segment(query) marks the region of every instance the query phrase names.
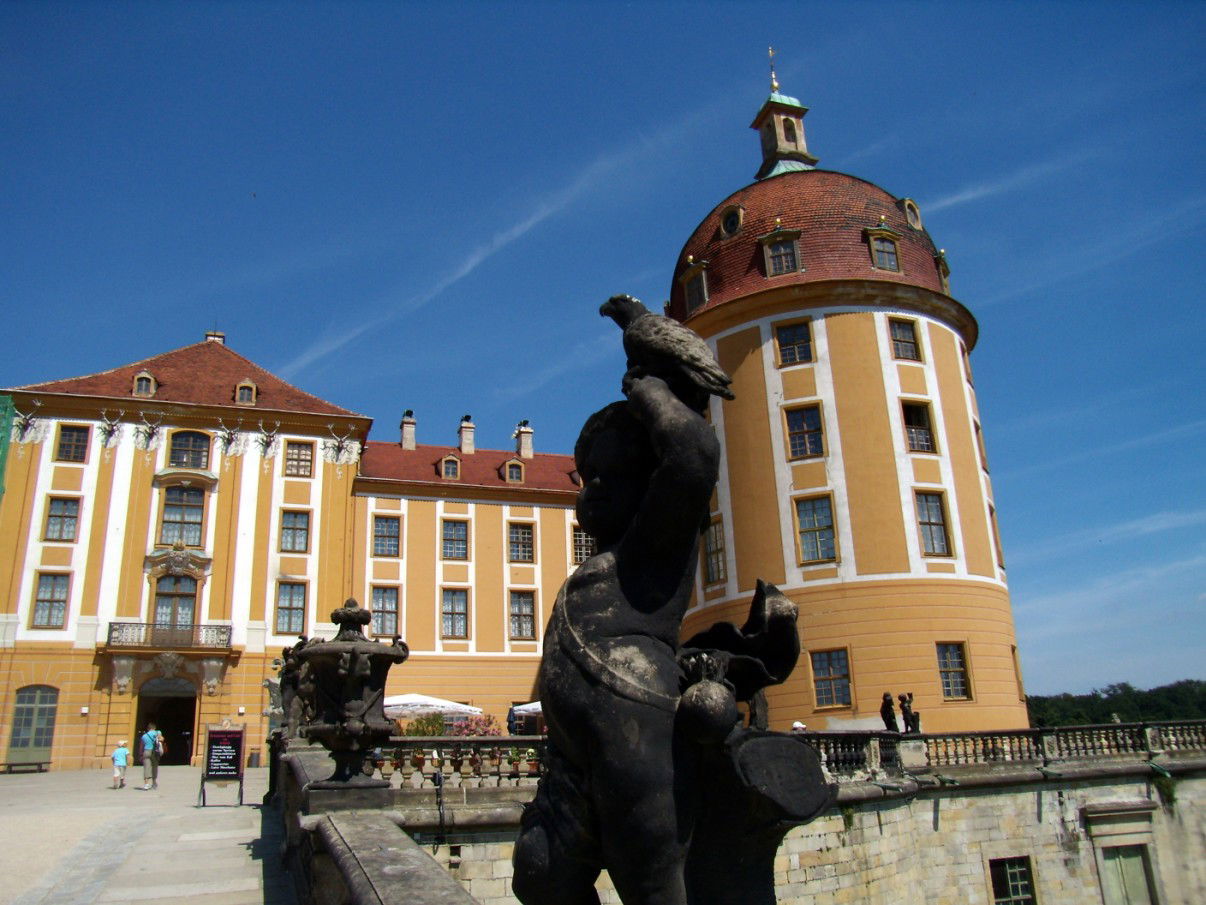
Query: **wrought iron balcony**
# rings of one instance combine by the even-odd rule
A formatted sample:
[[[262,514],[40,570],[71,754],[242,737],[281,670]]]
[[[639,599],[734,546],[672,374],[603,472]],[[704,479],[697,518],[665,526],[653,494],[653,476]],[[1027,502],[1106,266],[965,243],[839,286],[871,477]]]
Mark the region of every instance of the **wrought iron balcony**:
[[[109,623],[108,646],[126,648],[197,649],[229,649],[231,645],[231,626],[217,625],[169,625],[149,623],[115,623]]]

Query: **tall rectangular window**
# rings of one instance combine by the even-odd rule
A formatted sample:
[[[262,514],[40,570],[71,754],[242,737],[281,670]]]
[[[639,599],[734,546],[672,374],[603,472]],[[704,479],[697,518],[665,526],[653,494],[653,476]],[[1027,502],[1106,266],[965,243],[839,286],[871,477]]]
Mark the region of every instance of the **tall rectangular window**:
[[[705,274],[702,270],[689,278],[685,283],[686,304],[688,313],[692,312],[706,303],[708,297]]]
[[[374,635],[379,636],[391,637],[398,634],[398,610],[399,596],[397,587],[373,586],[372,591],[372,631]]]
[[[914,452],[932,452],[936,450],[931,425],[929,407],[927,403],[907,402],[902,402],[902,411],[908,450]]]
[[[373,523],[373,556],[379,556],[396,557],[400,555],[400,517],[390,516],[374,516]]]
[[[811,405],[799,408],[791,409],[786,412],[789,452],[790,458],[814,457],[824,455],[821,418],[819,405]]]
[[[74,542],[78,535],[78,524],[80,501],[74,498],[50,498],[48,507],[44,535],[44,540],[53,541]]]
[[[843,649],[833,650],[812,652],[811,657],[814,681],[814,690],[817,707],[851,706],[849,661],[847,651]]]
[[[160,536],[160,544],[170,545],[180,542],[187,546],[200,547],[202,543],[203,513],[204,507],[204,491],[198,488],[179,486],[172,486],[165,489],[164,502]]]
[[[802,563],[830,561],[836,560],[836,552],[832,509],[829,496],[796,500],[796,508],[799,536],[799,550]]]
[[[452,639],[468,639],[468,589],[459,589],[445,588],[442,592],[442,637]]]
[[[790,239],[768,243],[766,249],[768,271],[771,276],[795,272],[799,269],[797,265],[797,248],[795,239]]]
[[[534,530],[531,524],[510,523],[508,527],[509,553],[509,561],[514,562],[520,562],[529,563],[534,562]]]
[[[993,894],[993,905],[1035,905],[1034,885],[1029,857],[1023,856],[1014,858],[992,859],[989,863]]]
[[[938,643],[937,648],[938,662],[944,700],[954,700],[970,698],[967,665],[964,645],[960,643]]]
[[[578,565],[584,562],[597,552],[594,540],[585,530],[575,524],[572,529],[573,564]]]
[[[512,639],[529,640],[534,640],[536,636],[535,621],[535,591],[513,590],[510,593],[510,630]]]
[[[308,553],[310,528],[310,513],[306,512],[286,510],[282,512],[280,548],[282,552],[303,553]]]
[[[922,537],[924,553],[928,555],[950,555],[950,546],[946,527],[942,493],[917,492],[916,496],[919,525]]]
[[[725,581],[727,577],[723,522],[714,520],[707,528],[704,539],[704,568],[706,584],[715,584]]]
[[[896,241],[882,237],[873,237],[871,241],[874,264],[876,268],[884,270],[899,271],[897,248]]]
[[[914,322],[905,320],[891,319],[889,323],[892,343],[893,355],[896,359],[920,361],[921,356]]]
[[[275,623],[275,633],[280,634],[301,634],[305,629],[306,587],[304,583],[282,582],[278,584]]]
[[[86,461],[90,429],[85,426],[78,426],[62,425],[59,429],[59,435],[56,453],[56,460],[70,462],[82,462]]]
[[[66,619],[70,576],[65,574],[38,574],[36,592],[32,616],[31,628],[40,629],[60,629],[65,627]]]
[[[776,327],[775,332],[780,364],[784,365],[809,362],[813,360],[810,324],[805,321]]]
[[[284,472],[286,476],[299,477],[312,477],[314,445],[308,442],[286,441],[285,448],[285,459]]]
[[[442,558],[446,560],[468,560],[468,523],[464,521],[444,520],[442,524]]]

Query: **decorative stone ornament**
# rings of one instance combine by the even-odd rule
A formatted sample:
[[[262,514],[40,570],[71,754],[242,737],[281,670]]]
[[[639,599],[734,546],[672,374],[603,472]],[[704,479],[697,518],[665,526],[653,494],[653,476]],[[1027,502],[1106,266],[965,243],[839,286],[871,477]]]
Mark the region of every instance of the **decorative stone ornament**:
[[[129,693],[133,678],[135,658],[127,656],[116,656],[112,658],[113,678],[113,687],[115,692],[120,695]]]
[[[383,710],[384,690],[388,671],[396,663],[403,663],[409,656],[408,646],[397,637],[392,644],[366,639],[362,628],[371,622],[371,611],[360,607],[355,599],[349,598],[344,606],[333,611],[330,619],[339,629],[332,640],[312,639],[293,649],[291,655],[299,665],[297,692],[305,701],[306,721],[299,729],[300,737],[318,742],[330,751],[336,765],[335,772],[326,780],[312,785],[317,788],[356,786],[378,787],[384,783],[363,774],[362,767],[371,750],[388,742],[395,725],[386,718]]]
[[[154,662],[164,678],[170,679],[175,677],[178,672],[182,671],[185,665],[185,660],[180,654],[173,651],[166,651],[159,654],[154,658]]]

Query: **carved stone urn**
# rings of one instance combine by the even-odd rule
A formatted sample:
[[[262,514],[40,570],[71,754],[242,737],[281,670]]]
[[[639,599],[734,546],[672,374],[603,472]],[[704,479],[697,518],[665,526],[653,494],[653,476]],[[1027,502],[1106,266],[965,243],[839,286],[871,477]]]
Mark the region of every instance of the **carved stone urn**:
[[[409,656],[408,646],[397,637],[389,644],[365,638],[363,627],[371,622],[371,612],[360,607],[355,599],[349,598],[342,607],[332,612],[331,619],[339,628],[333,640],[310,639],[295,655],[305,678],[298,691],[310,695],[310,718],[298,731],[302,737],[319,743],[331,753],[336,765],[335,771],[328,779],[313,785],[319,788],[354,786],[376,787],[388,784],[364,774],[362,768],[373,749],[386,744],[396,725],[384,715],[383,698],[388,671],[395,664],[404,662]]]

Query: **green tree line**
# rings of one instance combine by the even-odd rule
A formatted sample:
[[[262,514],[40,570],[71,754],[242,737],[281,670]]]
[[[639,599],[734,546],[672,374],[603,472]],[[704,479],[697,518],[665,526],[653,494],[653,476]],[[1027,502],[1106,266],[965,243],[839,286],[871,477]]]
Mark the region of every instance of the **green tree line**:
[[[1117,719],[1125,723],[1206,718],[1206,681],[1187,679],[1147,690],[1138,689],[1127,683],[1113,684],[1081,695],[1063,694],[1048,696],[1028,695],[1027,704],[1031,725],[1039,727],[1110,723]]]

